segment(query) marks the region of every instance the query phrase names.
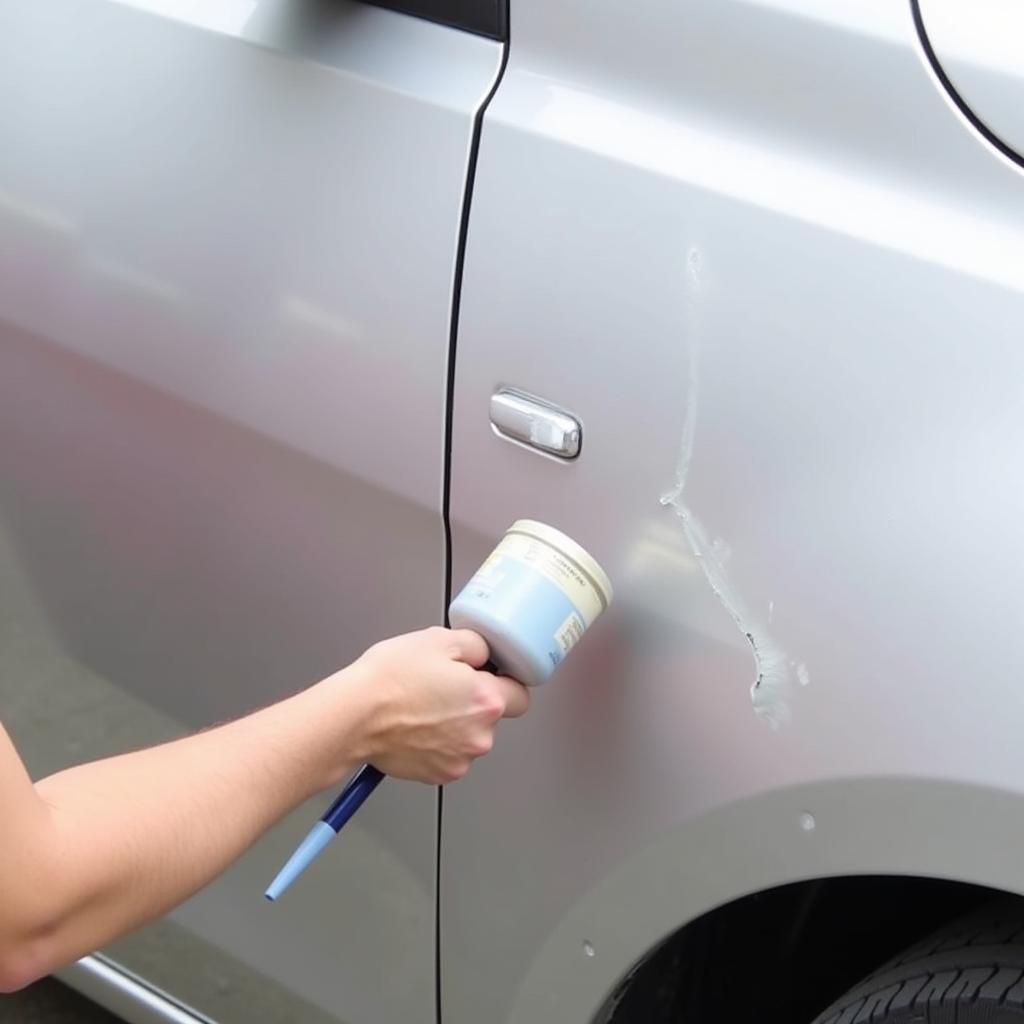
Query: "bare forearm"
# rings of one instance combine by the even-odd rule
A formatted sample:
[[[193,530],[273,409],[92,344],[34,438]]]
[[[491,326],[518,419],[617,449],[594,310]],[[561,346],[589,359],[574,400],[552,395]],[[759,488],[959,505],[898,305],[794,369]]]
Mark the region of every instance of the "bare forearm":
[[[362,707],[358,699],[339,701],[333,691],[345,685],[344,674],[285,701],[225,726],[155,748],[77,767],[40,781],[35,789],[46,810],[40,847],[50,868],[45,882],[48,899],[37,906],[33,947],[40,972],[97,947],[115,936],[155,918],[191,895],[232,863],[263,832],[298,803],[337,780],[358,763]]]
[[[498,719],[524,714],[529,699],[517,682],[479,670],[489,658],[486,643],[474,633],[433,628],[373,645],[354,665],[290,699],[231,724],[174,743],[74,768],[33,785],[11,740],[0,723],[0,802],[6,831],[0,830],[0,990],[17,988],[161,914],[194,893],[225,868],[282,815],[318,790],[335,785],[360,762],[369,761],[390,775],[435,784],[460,779],[474,759],[490,750]]]

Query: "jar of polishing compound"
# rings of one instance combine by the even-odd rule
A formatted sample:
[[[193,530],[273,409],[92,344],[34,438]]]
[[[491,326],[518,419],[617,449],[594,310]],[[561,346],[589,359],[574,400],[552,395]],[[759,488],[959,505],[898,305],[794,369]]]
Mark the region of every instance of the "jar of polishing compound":
[[[451,627],[471,629],[486,638],[497,669],[533,687],[546,681],[610,602],[613,594],[610,580],[596,560],[576,542],[557,529],[532,520],[519,520],[510,527],[499,544],[452,603],[449,610]]]

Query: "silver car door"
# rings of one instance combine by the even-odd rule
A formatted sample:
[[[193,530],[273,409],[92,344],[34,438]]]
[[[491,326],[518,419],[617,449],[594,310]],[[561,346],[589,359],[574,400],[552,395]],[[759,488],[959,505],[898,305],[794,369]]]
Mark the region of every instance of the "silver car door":
[[[452,485],[453,585],[461,587],[514,518],[540,519],[572,535],[602,563],[616,585],[616,602],[486,761],[444,796],[441,881],[442,991],[445,1024],[584,1024],[632,967],[672,931],[729,900],[786,882],[837,874],[920,874],[1024,891],[1015,845],[1022,807],[1020,665],[1024,657],[1021,604],[1024,402],[1024,177],[956,112],[925,59],[908,1],[751,0],[626,4],[605,0],[516,0],[507,71],[485,116],[469,231],[455,383]],[[582,422],[582,452],[566,462],[499,437],[488,423],[489,398],[501,386],[521,389],[566,410]],[[987,82],[1019,106],[1019,73]]]
[[[484,17],[470,32],[370,5],[269,0],[23,0],[0,4],[0,713],[37,775],[77,761],[171,737],[262,705],[334,670],[382,636],[442,621],[446,561],[442,500],[449,310],[474,117],[499,70],[503,47]],[[379,790],[339,843],[278,906],[265,904],[262,890],[329,797],[299,810],[229,872],[169,918],[103,951],[111,962],[220,1022],[424,1022],[434,1018],[436,792],[392,781]],[[89,962],[68,976],[94,987],[98,968]],[[408,5],[439,17],[448,3]]]

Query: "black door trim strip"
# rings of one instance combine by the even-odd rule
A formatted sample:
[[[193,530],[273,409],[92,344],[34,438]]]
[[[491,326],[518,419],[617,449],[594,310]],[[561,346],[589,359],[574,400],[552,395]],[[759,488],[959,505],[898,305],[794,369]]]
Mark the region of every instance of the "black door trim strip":
[[[932,69],[954,104],[961,113],[986,141],[1008,159],[1019,166],[1024,168],[1024,156],[1007,144],[984,123],[964,100],[945,71],[932,45],[926,29],[918,0],[910,0],[913,20],[926,57]]]
[[[363,0],[377,6],[384,7],[501,41],[506,41],[508,36],[508,0]]]
[[[503,79],[508,61],[509,47],[507,37],[494,83],[475,114],[471,137],[453,280],[447,373],[444,437],[442,511],[445,549],[445,577],[444,590],[445,624],[449,625],[447,610],[452,598],[453,555],[450,507],[453,433],[456,375],[456,360],[462,289],[471,206],[485,114]],[[437,841],[435,865],[435,1024],[442,1024],[441,905],[441,871],[444,789],[439,786],[437,809]]]

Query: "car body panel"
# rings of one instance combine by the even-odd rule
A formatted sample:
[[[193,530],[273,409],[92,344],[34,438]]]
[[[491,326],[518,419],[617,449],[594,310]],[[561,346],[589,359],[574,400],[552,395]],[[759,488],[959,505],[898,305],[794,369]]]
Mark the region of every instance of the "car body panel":
[[[1024,12],[1018,4],[997,0],[981,0],[967,7],[948,0],[915,0],[924,37],[953,97],[974,120],[974,124],[991,140],[1004,146],[1007,154],[1024,164],[1024,67],[1020,58],[1020,40],[1024,32]]]
[[[1019,666],[1024,657],[1022,437],[1024,416],[1024,178],[979,141],[949,108],[922,55],[909,7],[881,1],[841,6],[813,0],[622,4],[522,0],[514,7],[508,68],[484,121],[468,242],[456,368],[452,485],[453,582],[458,589],[514,518],[535,517],[569,533],[601,561],[616,586],[616,602],[521,722],[503,732],[493,755],[444,796],[442,836],[442,994],[445,1023],[590,1021],[615,983],[668,933],[723,902],[782,882],[847,872],[929,873],[1024,892],[1024,874],[1005,848],[1024,803]],[[583,423],[582,455],[562,464],[502,440],[488,426],[488,398],[497,387],[516,387],[573,411]]]
[[[4,719],[36,775],[81,760],[164,739],[264,704],[341,666],[381,636],[442,621],[445,579],[442,481],[450,306],[474,116],[500,68],[501,44],[381,9],[348,3],[33,0],[0,8],[0,452]],[[115,961],[219,1021],[433,1021],[437,794],[429,788],[389,781],[346,831],[345,837],[278,906],[266,905],[262,891],[329,795],[301,808],[212,886],[161,923],[109,949]]]

